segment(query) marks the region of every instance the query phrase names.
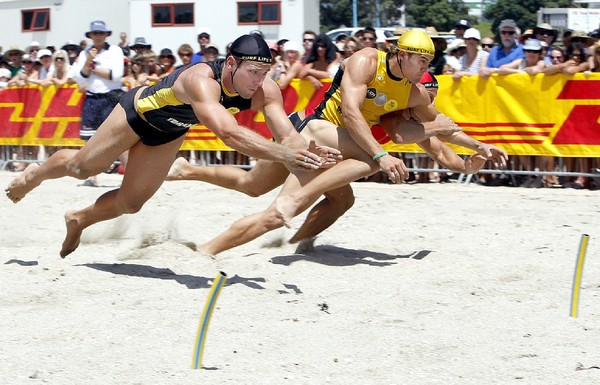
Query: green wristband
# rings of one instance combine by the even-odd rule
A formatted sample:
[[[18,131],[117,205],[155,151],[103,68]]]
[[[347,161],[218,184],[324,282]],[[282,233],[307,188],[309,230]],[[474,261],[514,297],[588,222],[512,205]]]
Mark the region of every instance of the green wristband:
[[[383,152],[377,154],[372,157],[372,158],[374,161],[386,155],[388,155],[388,152],[387,151],[383,151]]]

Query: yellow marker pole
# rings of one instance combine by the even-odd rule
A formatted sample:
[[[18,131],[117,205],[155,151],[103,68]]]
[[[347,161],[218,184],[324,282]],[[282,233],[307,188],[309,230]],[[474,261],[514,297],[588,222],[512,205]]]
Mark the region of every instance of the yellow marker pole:
[[[581,240],[577,260],[574,276],[572,292],[570,316],[576,318],[578,314],[579,294],[581,284],[582,274],[586,252],[589,238],[589,234],[583,234]]]
[[[195,342],[195,346],[192,359],[192,369],[197,369],[202,368],[202,364],[203,352],[208,328],[213,311],[220,292],[227,280],[227,275],[223,272],[219,272],[219,273],[214,280],[205,304],[202,316],[199,323]]]

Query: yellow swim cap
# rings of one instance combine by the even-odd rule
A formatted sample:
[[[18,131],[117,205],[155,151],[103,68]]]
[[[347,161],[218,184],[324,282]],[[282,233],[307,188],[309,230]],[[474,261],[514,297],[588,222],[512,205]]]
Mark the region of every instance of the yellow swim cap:
[[[413,53],[427,55],[435,55],[435,48],[432,40],[429,35],[425,32],[420,30],[411,30],[406,32],[400,36],[397,42],[397,47],[410,53]]]

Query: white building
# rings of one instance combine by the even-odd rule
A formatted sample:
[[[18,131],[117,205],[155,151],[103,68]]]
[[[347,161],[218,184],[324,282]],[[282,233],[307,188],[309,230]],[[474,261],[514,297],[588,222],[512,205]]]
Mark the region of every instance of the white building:
[[[262,30],[267,40],[289,39],[301,42],[303,30],[319,31],[319,0],[224,0],[220,1],[202,0],[16,0],[0,0],[0,45],[4,52],[14,45],[24,50],[33,41],[38,41],[42,47],[52,45],[59,48],[68,41],[77,43],[84,38],[92,20],[103,20],[113,33],[108,42],[115,44],[119,42],[119,34],[126,31],[130,44],[137,37],[144,37],[157,54],[163,48],[171,48],[175,53],[180,44],[187,43],[198,50],[197,33],[200,28],[208,28],[211,33],[211,43],[216,44],[223,54],[227,44],[242,34],[255,30]]]

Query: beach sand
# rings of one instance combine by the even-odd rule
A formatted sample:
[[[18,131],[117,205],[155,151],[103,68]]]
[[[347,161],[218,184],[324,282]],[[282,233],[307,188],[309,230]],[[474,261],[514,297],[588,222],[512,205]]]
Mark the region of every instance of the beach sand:
[[[600,192],[585,190],[528,189],[457,184],[392,185],[355,182],[356,206],[317,239],[314,253],[295,255],[295,246],[286,242],[305,215],[295,218],[292,229],[279,229],[252,242],[212,258],[196,253],[184,245],[188,241],[203,242],[225,230],[234,220],[267,207],[276,193],[254,198],[199,182],[166,182],[140,212],[96,225],[85,231],[80,248],[63,260],[58,255],[64,235],[64,211],[90,205],[100,194],[120,185],[121,176],[102,174],[99,188],[80,187],[81,182],[71,178],[47,181],[15,205],[4,197],[0,201],[2,217],[0,236],[0,384],[36,384],[341,384],[345,385],[438,384],[600,384]],[[206,339],[203,370],[190,369],[198,324],[212,281],[223,270],[229,279],[218,300]],[[578,318],[570,317],[570,303],[575,265],[581,237],[585,232],[590,236],[581,289]],[[4,188],[16,174],[1,172],[0,183]]]

